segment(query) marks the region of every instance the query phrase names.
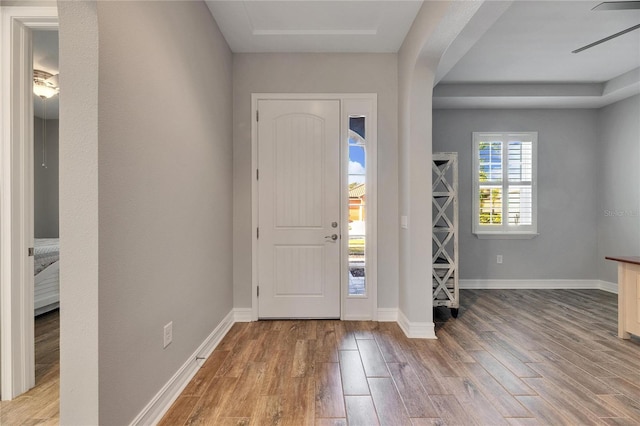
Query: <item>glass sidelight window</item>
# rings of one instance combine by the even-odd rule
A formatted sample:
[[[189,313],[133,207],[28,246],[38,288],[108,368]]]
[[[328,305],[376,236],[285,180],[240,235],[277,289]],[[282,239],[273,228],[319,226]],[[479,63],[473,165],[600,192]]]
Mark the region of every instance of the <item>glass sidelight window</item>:
[[[365,273],[366,251],[366,216],[367,212],[366,201],[366,151],[365,116],[349,116],[349,126],[348,151],[349,155],[348,176],[349,212],[348,216],[349,224],[348,228],[349,232],[349,281],[348,292],[349,296],[366,295],[366,278]]]

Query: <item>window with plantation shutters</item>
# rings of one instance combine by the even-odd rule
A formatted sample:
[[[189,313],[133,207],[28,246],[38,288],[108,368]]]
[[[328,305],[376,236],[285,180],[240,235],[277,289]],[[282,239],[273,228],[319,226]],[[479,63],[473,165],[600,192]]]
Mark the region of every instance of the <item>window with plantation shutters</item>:
[[[500,132],[493,133],[473,132],[473,233],[480,238],[531,238],[537,235],[536,200],[537,202],[536,186],[537,132]]]

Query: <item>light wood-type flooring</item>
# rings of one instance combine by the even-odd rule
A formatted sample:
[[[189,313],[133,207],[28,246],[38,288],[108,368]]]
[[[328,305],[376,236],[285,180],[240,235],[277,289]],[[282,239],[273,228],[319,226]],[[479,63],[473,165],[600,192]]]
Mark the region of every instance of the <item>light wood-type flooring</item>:
[[[565,424],[640,425],[640,340],[623,341],[615,337],[617,325],[617,300],[615,295],[595,290],[462,290],[460,316],[454,320],[445,309],[435,310],[437,340],[407,340],[395,323],[325,321],[276,321],[236,324],[214,352],[163,419],[162,425],[203,424],[361,425],[392,424],[434,425]],[[57,312],[36,319],[37,387],[15,400],[0,404],[0,425],[58,424],[58,316]]]
[[[11,401],[0,401],[0,426],[27,425],[58,425],[59,419],[59,310],[50,312],[35,318],[35,364],[36,386],[28,392]]]
[[[463,290],[461,294],[461,307],[458,319],[450,318],[448,310],[436,310],[437,340],[408,340],[395,323],[323,321],[269,321],[235,324],[165,416],[161,425],[211,424],[216,425],[512,425],[640,425],[640,340],[624,341],[617,338],[617,296],[596,290]]]

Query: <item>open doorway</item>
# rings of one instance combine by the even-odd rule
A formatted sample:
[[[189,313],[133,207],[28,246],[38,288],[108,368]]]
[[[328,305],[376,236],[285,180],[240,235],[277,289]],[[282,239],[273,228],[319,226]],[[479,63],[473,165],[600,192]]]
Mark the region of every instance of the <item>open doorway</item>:
[[[33,31],[34,107],[33,170],[34,196],[34,310],[37,316],[59,308],[59,261],[60,257],[59,242],[59,163],[58,159],[59,131],[58,31],[48,31]]]
[[[31,69],[33,76],[28,80],[30,84],[22,86],[25,93],[21,95],[25,101],[31,99],[32,107],[22,111],[31,111],[32,119],[32,132],[25,131],[22,139],[25,149],[24,183],[19,197],[31,199],[24,203],[31,206],[23,210],[21,222],[27,231],[27,243],[33,263],[27,262],[20,288],[31,300],[23,305],[32,307],[21,311],[24,315],[23,324],[33,331],[22,337],[33,341],[23,343],[24,347],[31,346],[33,352],[20,361],[25,371],[33,371],[31,384],[18,387],[24,391],[35,385],[32,389],[18,396],[14,390],[7,398],[4,394],[2,399],[15,399],[0,402],[0,424],[22,424],[29,422],[57,423],[59,416],[59,385],[60,379],[59,360],[60,300],[59,259],[59,172],[58,149],[59,133],[58,32],[54,27],[30,30],[30,56],[26,70]],[[11,255],[19,258],[20,250],[12,250]],[[26,164],[27,156],[32,164]]]
[[[20,189],[33,174],[33,143],[33,115],[32,31],[46,29],[59,31],[62,96],[60,100],[60,231],[62,238],[61,280],[60,349],[60,393],[65,396],[61,402],[61,421],[68,424],[97,423],[98,407],[98,216],[97,148],[98,58],[97,16],[94,2],[54,2],[46,6],[9,6],[3,3],[0,7],[0,89],[11,96],[0,96],[0,153],[13,152],[14,156],[0,155],[0,191],[3,195],[0,211],[0,394],[3,404],[35,386],[34,325],[34,306],[33,285],[24,285],[25,281],[34,277],[33,257],[26,255],[33,242],[33,235],[26,235],[33,226],[33,217],[21,213],[32,208],[33,194],[26,197]],[[69,17],[64,25],[58,19],[58,12]],[[64,90],[72,84],[75,90]]]
[[[59,313],[60,287],[59,191],[59,61],[58,30],[37,30],[32,33],[34,81],[34,165],[34,304],[35,326],[35,390],[48,389],[46,400],[40,405],[47,408],[45,412],[34,413],[38,419],[58,418],[59,408],[59,341],[60,319]]]

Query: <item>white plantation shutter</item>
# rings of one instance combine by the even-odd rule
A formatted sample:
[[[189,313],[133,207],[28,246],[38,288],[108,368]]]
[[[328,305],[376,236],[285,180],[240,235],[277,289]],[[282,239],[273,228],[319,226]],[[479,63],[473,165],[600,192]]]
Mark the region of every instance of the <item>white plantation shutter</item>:
[[[531,225],[532,221],[533,201],[532,196],[533,174],[533,141],[508,140],[508,156],[507,160],[508,168],[508,224],[517,226],[522,225]]]
[[[479,236],[504,235],[537,235],[536,200],[536,155],[537,133],[491,133],[473,132],[474,172],[474,185],[473,232]]]

